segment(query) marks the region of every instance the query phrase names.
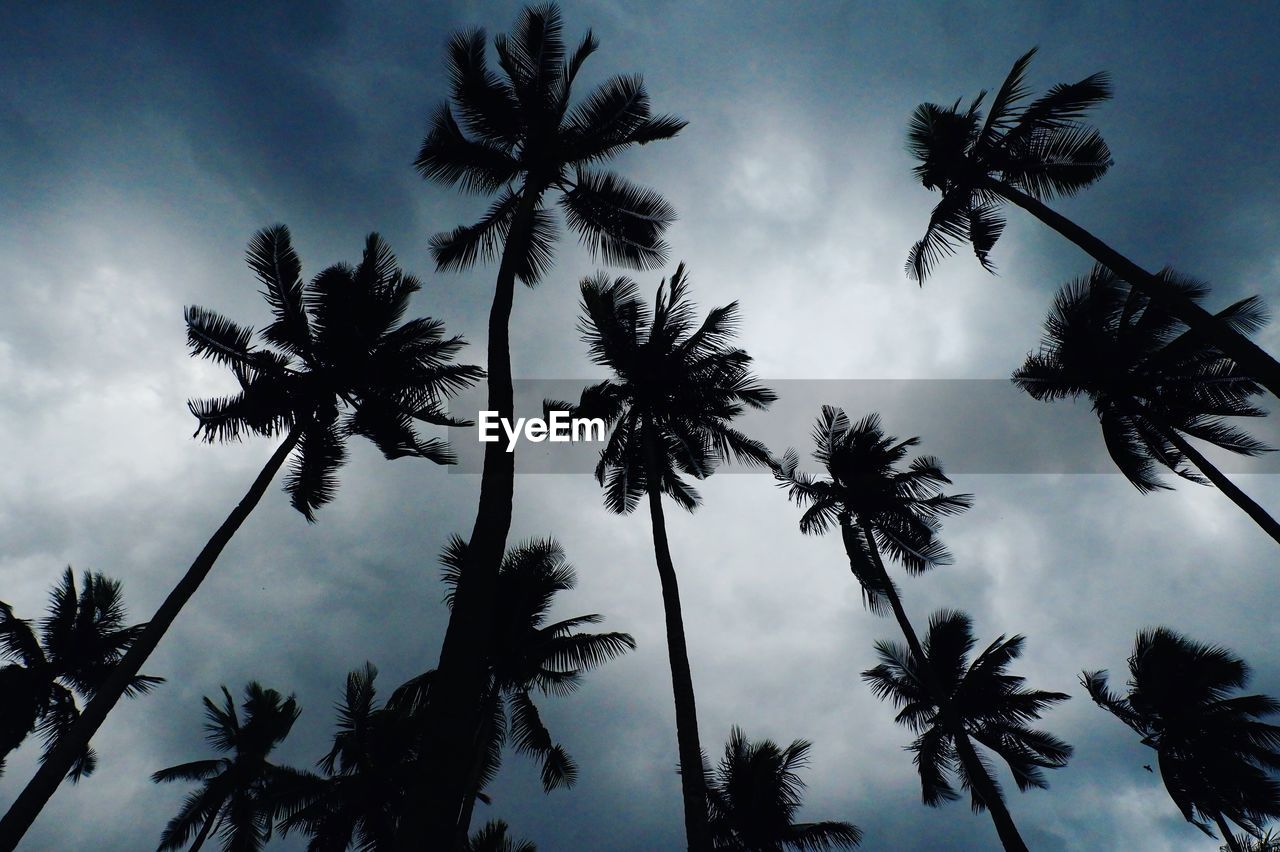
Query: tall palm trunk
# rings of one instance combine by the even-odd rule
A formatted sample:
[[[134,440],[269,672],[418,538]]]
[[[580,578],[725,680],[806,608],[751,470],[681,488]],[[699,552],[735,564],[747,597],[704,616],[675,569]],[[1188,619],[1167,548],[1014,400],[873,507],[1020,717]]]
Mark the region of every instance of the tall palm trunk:
[[[1006,852],[1028,852],[1022,839],[999,791],[977,755],[962,723],[955,718],[950,706],[950,700],[937,680],[922,646],[885,567],[874,538],[871,526],[866,520],[861,520],[856,530],[847,517],[841,517],[841,530],[847,554],[853,565],[856,542],[851,538],[859,533],[864,536],[881,584],[912,655],[920,664],[920,670],[926,681],[925,686],[933,695],[938,705],[942,722],[950,731],[960,758],[979,798],[986,806],[996,827],[997,833]]]
[[[466,565],[459,578],[424,723],[428,745],[419,761],[422,774],[411,791],[400,848],[407,850],[458,848],[452,842],[466,792],[467,771],[470,765],[470,741],[484,693],[487,672],[484,654],[492,629],[496,581],[511,524],[514,490],[514,454],[501,442],[486,443],[478,509],[468,546]],[[509,325],[519,261],[528,251],[533,219],[542,192],[530,178],[525,183],[500,262],[488,326],[487,355],[488,409],[511,421],[514,417],[514,396],[510,358]]]
[[[1222,835],[1224,843],[1231,852],[1248,852],[1237,841],[1229,825],[1221,814],[1216,814],[1214,819]]]
[[[1149,414],[1145,414],[1168,440],[1202,473],[1221,491],[1227,496],[1273,539],[1280,543],[1280,524],[1264,509],[1247,495],[1197,450],[1175,429]]]
[[[496,688],[491,688],[483,703],[482,712],[473,742],[473,758],[466,781],[466,790],[455,835],[455,844],[463,844],[468,840],[475,804],[478,797],[482,771],[485,761],[485,751],[488,741],[493,735],[493,724],[492,719],[501,696]]]
[[[124,693],[184,606],[196,592],[224,548],[256,506],[301,436],[302,424],[295,424],[259,474],[245,495],[210,539],[179,582],[169,594],[141,633],[92,698],[59,746],[52,751],[0,821],[0,852],[12,852],[114,706]]]
[[[1181,294],[1172,291],[1158,278],[1115,250],[1092,234],[1033,197],[1001,181],[988,178],[981,186],[1025,210],[1065,237],[1156,303],[1166,308],[1174,316],[1215,344],[1226,354],[1250,371],[1250,375],[1280,399],[1280,362],[1245,336],[1224,326],[1207,310]]]
[[[667,541],[661,491],[657,450],[651,431],[645,424],[644,431],[645,471],[655,553],[663,600],[670,668],[672,676],[687,846],[691,852],[709,852],[712,848],[708,819],[703,760],[698,731],[695,699],[682,616],[677,577]]]

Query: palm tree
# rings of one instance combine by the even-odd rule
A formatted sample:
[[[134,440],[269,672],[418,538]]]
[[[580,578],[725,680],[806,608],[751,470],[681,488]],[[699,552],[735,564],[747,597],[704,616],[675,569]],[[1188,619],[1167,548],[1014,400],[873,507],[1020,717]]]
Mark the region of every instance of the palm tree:
[[[330,752],[317,763],[325,776],[308,776],[291,791],[279,826],[283,836],[297,830],[309,835],[308,852],[344,852],[351,847],[368,852],[395,849],[396,834],[405,810],[411,779],[416,776],[418,748],[421,737],[421,709],[392,700],[384,706],[377,701],[376,668],[367,662],[363,668],[348,674],[343,695],[337,706],[337,725]]]
[[[1023,636],[999,637],[971,662],[969,658],[976,645],[969,616],[959,612],[942,610],[932,616],[921,654],[890,641],[875,644],[881,663],[862,675],[878,698],[890,698],[899,710],[896,720],[919,735],[910,747],[922,782],[922,801],[931,807],[960,798],[951,781],[956,776],[971,793],[973,810],[989,809],[1005,850],[1027,849],[1003,804],[1003,795],[986,761],[977,753],[974,740],[1005,760],[1020,791],[1048,787],[1041,769],[1064,767],[1073,749],[1051,734],[1026,726],[1054,703],[1070,698],[1067,694],[1023,688],[1023,678],[1006,673],[1010,663],[1022,654]]]
[[[849,822],[835,821],[796,824],[795,817],[801,806],[805,784],[796,771],[807,764],[811,743],[797,739],[784,749],[770,740],[748,741],[743,731],[735,725],[732,729],[722,759],[713,771],[708,767],[706,774],[710,820],[715,849],[737,852],[782,852],[789,849],[804,850],[848,849],[858,846],[862,837],[861,829]]]
[[[254,852],[270,840],[277,809],[277,788],[292,781],[298,773],[268,762],[269,754],[286,738],[301,711],[294,696],[285,697],[252,681],[245,687],[242,721],[229,690],[222,686],[223,706],[204,696],[206,742],[217,752],[228,756],[185,763],[157,771],[151,776],[154,783],[179,781],[200,782],[200,786],[188,796],[178,814],[167,823],[158,850],[181,850],[194,835],[189,852],[200,849],[211,835],[221,836],[223,850]]]
[[[369,235],[360,265],[338,264],[323,270],[305,288],[288,229],[281,224],[259,232],[249,244],[247,259],[263,286],[275,319],[260,335],[279,350],[251,346],[252,331],[198,306],[186,309],[188,341],[193,353],[230,367],[242,390],[233,396],[189,403],[198,423],[197,434],[209,442],[239,440],[245,433],[284,438],[243,498],[224,521],[85,708],[79,720],[0,821],[0,850],[11,852],[144,663],[287,460],[294,460],[284,486],[294,505],[310,522],[317,508],[332,498],[336,488],[335,471],[345,460],[345,438],[356,434],[370,438],[388,458],[419,457],[443,464],[453,461],[445,441],[423,440],[414,432],[414,419],[433,424],[454,424],[441,407],[446,398],[484,375],[480,368],[450,363],[464,343],[460,337],[445,337],[443,322],[424,317],[399,324],[420,282],[400,270],[388,246],[375,234]]]
[[[983,268],[994,269],[988,255],[1005,227],[998,208],[1005,202],[1016,204],[1059,233],[1222,350],[1275,395],[1280,396],[1280,363],[1238,331],[1218,321],[1203,307],[1048,206],[1044,201],[1073,195],[1100,179],[1112,164],[1110,151],[1098,131],[1080,121],[1091,108],[1111,97],[1109,75],[1099,72],[1072,84],[1058,84],[1034,101],[1024,78],[1035,48],[1015,61],[984,119],[981,109],[984,92],[962,110],[960,99],[949,107],[928,102],[916,107],[908,129],[908,148],[920,163],[913,171],[924,187],[941,193],[923,238],[912,247],[906,265],[908,276],[922,283],[941,257],[953,253],[957,243],[969,242]]]
[[[1246,663],[1224,648],[1197,643],[1169,629],[1160,627],[1139,632],[1129,662],[1128,694],[1122,697],[1109,689],[1107,671],[1083,672],[1081,681],[1094,701],[1141,735],[1143,744],[1157,751],[1159,771],[1168,792],[1184,818],[1212,837],[1210,823],[1216,824],[1226,844],[1237,852],[1243,849],[1232,834],[1228,821],[1236,823],[1255,837],[1262,837],[1262,824],[1280,817],[1280,784],[1271,774],[1280,767],[1280,727],[1261,720],[1280,712],[1280,702],[1266,695],[1237,695],[1248,683],[1251,673]]]
[[[1231,360],[1137,290],[1128,287],[1110,271],[1098,264],[1087,278],[1068,283],[1058,294],[1047,318],[1042,346],[1012,375],[1015,384],[1042,402],[1088,395],[1099,417],[1108,451],[1122,472],[1143,493],[1167,487],[1152,472],[1158,464],[1191,481],[1207,484],[1200,475],[1184,466],[1188,461],[1280,543],[1280,525],[1194,448],[1184,436],[1195,437],[1232,452],[1254,457],[1270,448],[1221,420],[1225,417],[1261,417],[1265,412],[1247,402],[1262,389]],[[1245,333],[1261,328],[1267,318],[1258,298],[1251,296],[1232,305],[1216,315],[1223,325]],[[1166,270],[1160,278],[1194,302],[1205,296],[1205,286]]]
[[[609,263],[648,269],[664,263],[667,250],[660,236],[676,214],[659,195],[596,167],[632,146],[673,138],[686,124],[675,116],[653,115],[642,79],[638,75],[612,76],[574,106],[571,95],[576,76],[599,43],[589,31],[571,55],[566,54],[559,9],[550,4],[523,9],[512,33],[494,38],[500,75],[486,65],[486,34],[479,28],[454,35],[447,50],[452,102],[437,107],[416,164],[424,179],[495,197],[487,213],[475,224],[434,236],[431,247],[439,269],[460,269],[498,258],[499,266],[488,328],[488,409],[507,419],[514,418],[508,326],[517,279],[533,287],[552,265],[558,228],[554,214],[543,206],[549,193],[555,193],[567,224],[594,253]],[[420,791],[422,820],[410,841],[421,847],[427,830],[440,839],[453,831],[464,798],[468,739],[482,701],[486,676],[481,650],[490,631],[497,576],[510,527],[514,486],[514,455],[492,443],[485,450],[479,505],[470,543],[471,568],[464,574],[441,651],[436,699],[428,710],[433,746],[430,758],[445,770],[427,772],[436,782]]]
[[[1220,852],[1280,852],[1280,839],[1274,834],[1273,830],[1268,829],[1262,836],[1254,838],[1247,834],[1235,834],[1228,843],[1220,847]]]
[[[763,409],[777,398],[750,373],[750,355],[731,345],[737,321],[737,302],[711,310],[700,326],[696,326],[696,308],[688,297],[688,279],[682,263],[670,279],[659,286],[652,314],[641,299],[637,284],[623,277],[611,282],[602,274],[582,280],[582,331],[593,361],[612,370],[615,377],[585,389],[577,406],[549,401],[546,406],[572,411],[578,416],[603,419],[611,430],[596,469],[607,509],[620,515],[633,511],[647,494],[663,601],[673,685],[680,764],[685,769],[702,766],[693,687],[675,569],[668,544],[662,502],[664,494],[690,512],[699,505],[699,494],[681,475],[705,478],[723,461],[737,460],[752,465],[769,464],[768,449],[729,425],[747,407]],[[694,851],[710,849],[702,772],[685,770],[681,773],[688,844]]]
[[[501,820],[494,820],[489,822],[468,839],[467,843],[463,848],[463,852],[538,852],[535,844],[529,841],[512,838],[508,833],[509,829],[506,823]]]
[[[64,741],[80,714],[75,696],[90,700],[146,625],[127,626],[121,583],[99,573],[83,572],[79,594],[70,566],[51,591],[48,613],[40,622],[38,636],[30,621],[16,618],[10,605],[0,601],[0,658],[9,662],[0,669],[0,775],[8,754],[20,746],[28,734],[38,731],[45,743],[43,760]],[[74,783],[93,772],[97,756],[87,743],[74,757],[67,775]],[[164,679],[137,674],[128,684],[125,692],[130,698],[148,692]]]
[[[507,554],[499,573],[494,631],[487,654],[490,676],[479,722],[473,735],[473,756],[467,782],[467,792],[457,830],[465,843],[476,800],[500,768],[502,752],[507,743],[540,762],[541,778],[545,791],[575,784],[578,767],[562,746],[552,741],[531,694],[567,695],[576,690],[584,673],[636,647],[633,637],[625,633],[578,633],[580,626],[599,623],[604,617],[593,613],[546,624],[556,594],[576,587],[576,573],[558,544],[551,538],[525,542]],[[467,563],[467,543],[455,536],[442,556],[447,605],[454,605],[459,578]]]

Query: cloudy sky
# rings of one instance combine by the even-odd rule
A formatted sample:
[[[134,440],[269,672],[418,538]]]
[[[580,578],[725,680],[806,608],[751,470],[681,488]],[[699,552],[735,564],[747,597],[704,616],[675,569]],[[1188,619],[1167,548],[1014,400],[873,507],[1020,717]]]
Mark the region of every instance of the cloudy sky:
[[[921,436],[978,503],[944,530],[957,564],[903,584],[908,609],[921,624],[939,606],[968,610],[982,639],[1025,632],[1028,652],[1016,668],[1033,686],[1073,693],[1043,724],[1077,748],[1048,791],[1010,795],[1010,809],[1033,850],[1216,849],[1177,814],[1131,732],[1088,702],[1075,680],[1082,667],[1121,670],[1137,629],[1160,622],[1237,651],[1254,665],[1257,690],[1280,694],[1280,630],[1268,605],[1280,587],[1275,545],[1219,493],[1190,485],[1146,498],[1108,469],[1088,406],[1037,407],[985,382],[976,396],[926,380],[1003,379],[1038,342],[1040,320],[1057,285],[1088,270],[1085,255],[1016,211],[995,253],[995,278],[964,254],[943,264],[923,290],[906,281],[901,266],[935,199],[912,182],[902,132],[912,107],[996,87],[1018,54],[1042,46],[1030,77],[1037,89],[1109,69],[1117,97],[1095,114],[1117,163],[1100,185],[1059,208],[1149,268],[1170,265],[1213,282],[1215,304],[1274,288],[1280,265],[1277,14],[1265,4],[1223,7],[1140,4],[755,4],[598,2],[565,4],[568,39],[592,27],[603,44],[584,76],[643,71],[656,107],[690,120],[677,140],[635,151],[617,169],[660,190],[681,214],[667,238],[705,306],[741,300],[743,343],[784,396],[773,412],[751,423],[777,449],[805,446],[818,403],[840,404],[855,416],[881,407],[890,433]],[[46,5],[0,12],[0,366],[0,597],[28,619],[42,614],[47,590],[66,564],[119,577],[138,621],[150,614],[273,450],[263,441],[212,447],[194,441],[186,399],[223,392],[228,377],[185,354],[182,306],[196,302],[260,328],[269,316],[241,256],[254,230],[279,221],[290,225],[307,273],[358,257],[365,233],[378,230],[426,285],[413,306],[470,339],[469,360],[480,363],[494,268],[435,275],[426,249],[430,234],[476,218],[486,203],[424,184],[411,168],[431,108],[444,97],[443,44],[460,27],[509,28],[516,3],[390,3],[258,8]],[[305,767],[324,754],[344,673],[372,660],[386,688],[435,664],[445,619],[436,556],[449,534],[470,529],[480,479],[355,446],[338,498],[311,527],[273,489],[145,668],[170,680],[151,697],[122,704],[98,734],[99,774],[56,795],[27,839],[30,850],[152,848],[186,791],[148,782],[154,769],[202,756],[200,696],[254,679],[298,696],[305,712],[278,758]],[[765,475],[722,475],[707,481],[697,515],[668,514],[684,602],[704,746],[715,754],[735,723],[751,736],[814,741],[805,817],[854,820],[872,850],[981,850],[996,843],[991,822],[961,804],[922,807],[904,730],[858,679],[894,625],[864,612],[837,539],[801,537],[796,513]],[[681,824],[669,674],[647,518],[607,515],[590,476],[529,474],[518,479],[513,538],[555,534],[580,572],[579,589],[561,596],[561,614],[604,613],[608,628],[634,633],[639,649],[589,677],[577,696],[542,701],[547,724],[582,765],[579,787],[544,796],[530,762],[510,755],[487,810],[548,851],[678,849]],[[544,283],[518,293],[511,327],[516,376],[526,379],[594,378],[576,331],[576,282],[596,266],[569,237]],[[30,743],[11,757],[0,791],[3,807],[31,774],[36,749]],[[1262,504],[1280,508],[1280,479],[1260,472],[1238,480]],[[993,432],[989,397],[1026,412]],[[1000,466],[1002,455],[1035,460],[1042,451],[1055,463]],[[1262,341],[1280,350],[1276,327]]]

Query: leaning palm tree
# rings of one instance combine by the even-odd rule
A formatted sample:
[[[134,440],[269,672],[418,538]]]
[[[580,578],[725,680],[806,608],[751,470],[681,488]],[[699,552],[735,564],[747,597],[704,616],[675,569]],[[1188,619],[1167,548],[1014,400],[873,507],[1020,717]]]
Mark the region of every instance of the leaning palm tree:
[[[881,663],[862,674],[878,697],[890,699],[899,710],[896,720],[919,735],[910,747],[921,778],[923,802],[931,807],[960,798],[951,781],[957,776],[963,788],[969,790],[974,811],[989,810],[1005,850],[1027,850],[1003,802],[1003,795],[987,762],[977,752],[974,743],[982,744],[1006,762],[1020,791],[1048,787],[1041,770],[1065,766],[1073,748],[1052,735],[1026,726],[1054,703],[1070,698],[1067,694],[1023,688],[1024,679],[1007,673],[1008,666],[1022,654],[1023,636],[999,637],[971,662],[969,658],[976,646],[970,618],[963,613],[943,610],[932,615],[921,654],[890,641],[875,644]]]
[[[512,33],[494,38],[500,75],[487,67],[485,32],[476,29],[454,35],[447,50],[452,99],[437,108],[415,165],[425,179],[495,197],[487,213],[477,223],[434,236],[431,247],[439,269],[460,269],[497,258],[499,265],[488,329],[488,409],[509,420],[514,417],[508,326],[517,279],[532,287],[551,268],[558,231],[555,215],[543,205],[554,193],[568,226],[592,252],[609,263],[648,269],[664,263],[667,249],[660,237],[675,213],[660,196],[597,167],[626,149],[675,136],[686,124],[676,117],[652,114],[647,92],[639,75],[611,77],[573,105],[572,86],[586,59],[599,47],[589,31],[571,55],[566,54],[560,14],[555,4],[525,8]],[[432,760],[445,770],[429,773],[437,782],[421,791],[424,824],[416,829],[442,839],[454,827],[464,797],[467,737],[482,701],[486,673],[479,653],[490,630],[493,594],[511,522],[515,457],[493,443],[485,450],[479,507],[470,541],[472,566],[464,575],[441,651],[435,700],[429,710]],[[411,840],[422,846],[426,835]]]
[[[699,493],[682,477],[706,478],[725,460],[760,466],[771,461],[767,449],[729,424],[748,407],[763,409],[777,398],[750,373],[750,355],[731,345],[737,320],[737,302],[711,310],[701,325],[696,325],[696,308],[689,298],[687,277],[683,264],[659,286],[653,312],[642,301],[637,284],[623,277],[611,282],[602,274],[582,280],[582,331],[593,362],[611,369],[615,377],[585,389],[577,405],[549,401],[546,406],[573,411],[577,416],[603,419],[611,430],[596,469],[608,511],[629,514],[647,495],[663,602],[674,694],[687,838],[691,850],[709,849],[703,774],[692,769],[702,766],[693,687],[675,569],[668,544],[662,501],[664,495],[689,512],[699,505]]]
[[[627,633],[580,633],[580,626],[599,623],[604,617],[594,613],[546,623],[557,593],[576,587],[576,573],[559,545],[550,538],[525,542],[506,554],[499,574],[493,633],[487,653],[490,675],[478,724],[473,734],[473,755],[467,781],[467,792],[457,829],[460,841],[466,839],[477,798],[496,775],[500,767],[503,749],[508,743],[539,762],[543,787],[548,792],[561,786],[571,786],[577,780],[577,766],[562,746],[554,742],[540,715],[532,693],[568,695],[578,688],[583,674],[635,647],[634,639]],[[467,563],[467,543],[455,536],[442,555],[447,604],[453,606],[460,576]]]
[[[797,739],[784,749],[770,740],[748,741],[743,731],[734,726],[722,758],[714,770],[708,767],[706,777],[710,821],[715,849],[736,852],[783,852],[787,850],[807,850],[848,849],[858,847],[862,837],[861,829],[851,823],[842,821],[796,823],[795,817],[801,806],[805,783],[796,772],[807,764],[811,743]]]
[[[1114,273],[1098,264],[1087,278],[1068,283],[1058,294],[1047,319],[1041,347],[1012,375],[1015,384],[1040,401],[1088,396],[1100,420],[1107,449],[1120,470],[1143,493],[1167,487],[1153,473],[1158,464],[1195,483],[1212,482],[1279,543],[1280,524],[1211,463],[1187,439],[1193,437],[1240,455],[1254,456],[1272,449],[1224,421],[1223,417],[1260,417],[1266,413],[1248,401],[1263,390],[1238,364],[1136,289],[1127,287]],[[1216,315],[1221,324],[1242,333],[1257,331],[1267,319],[1257,296],[1236,302]],[[1159,275],[1166,285],[1196,303],[1207,293],[1204,285],[1165,270]]]
[[[44,742],[44,759],[63,742],[80,715],[75,696],[91,699],[146,625],[127,625],[121,583],[99,573],[83,572],[79,594],[70,566],[50,594],[48,613],[40,622],[38,634],[30,621],[16,618],[10,605],[0,601],[0,658],[8,662],[0,670],[0,774],[9,753],[19,747],[29,733],[38,732]],[[74,758],[67,775],[74,783],[93,772],[97,757],[87,742]],[[125,694],[131,697],[144,694],[163,681],[159,678],[139,675],[130,680]]]
[[[199,435],[209,442],[240,440],[246,433],[283,439],[248,491],[206,545],[86,707],[80,719],[0,821],[0,850],[12,850],[121,696],[125,694],[147,658],[210,571],[223,548],[252,512],[280,468],[294,459],[284,485],[295,507],[311,522],[317,509],[335,496],[335,471],[345,460],[345,438],[358,434],[371,439],[388,458],[420,457],[445,465],[453,460],[447,444],[438,439],[423,440],[414,432],[414,420],[435,424],[455,424],[442,409],[446,398],[484,375],[480,368],[450,363],[464,343],[460,337],[445,337],[444,324],[429,317],[400,322],[420,282],[400,270],[388,246],[375,234],[369,235],[360,265],[331,265],[304,287],[288,229],[281,225],[260,231],[250,243],[247,259],[261,283],[275,319],[260,336],[278,349],[253,347],[252,331],[199,306],[186,309],[188,341],[193,353],[229,367],[241,387],[234,396],[190,402]]]
[[[204,696],[206,742],[225,757],[188,762],[157,771],[151,778],[155,783],[179,781],[198,782],[200,786],[187,797],[178,814],[169,821],[162,834],[158,850],[182,850],[190,840],[190,852],[200,849],[209,837],[218,836],[226,852],[255,852],[271,839],[277,805],[277,787],[289,784],[298,773],[272,764],[267,757],[287,736],[301,711],[293,695],[287,698],[252,681],[245,688],[242,720],[229,691],[222,686],[223,702],[221,706]]]
[[[1169,629],[1160,627],[1139,632],[1129,662],[1128,695],[1121,696],[1109,689],[1107,671],[1084,672],[1080,680],[1094,701],[1141,735],[1143,744],[1156,750],[1160,774],[1168,792],[1184,818],[1212,837],[1211,823],[1216,825],[1228,847],[1241,852],[1228,822],[1234,822],[1255,837],[1263,837],[1262,824],[1280,817],[1280,784],[1272,774],[1280,767],[1280,727],[1261,720],[1280,712],[1280,701],[1264,695],[1238,695],[1251,678],[1248,664],[1224,648],[1197,643]]]
[[[923,238],[912,247],[906,264],[909,277],[922,282],[941,258],[953,252],[958,243],[969,242],[983,268],[993,269],[989,254],[1005,227],[999,208],[1005,201],[1017,205],[1062,235],[1226,353],[1272,393],[1280,397],[1280,363],[1237,330],[1218,321],[1202,306],[1046,205],[1045,201],[1073,195],[1099,180],[1112,164],[1109,149],[1097,130],[1081,122],[1088,110],[1111,97],[1110,80],[1105,73],[1093,74],[1074,84],[1058,84],[1034,101],[1024,78],[1035,48],[1016,60],[984,118],[981,108],[985,93],[980,94],[967,108],[926,103],[916,108],[908,130],[908,149],[920,162],[913,172],[925,188],[941,193]]]

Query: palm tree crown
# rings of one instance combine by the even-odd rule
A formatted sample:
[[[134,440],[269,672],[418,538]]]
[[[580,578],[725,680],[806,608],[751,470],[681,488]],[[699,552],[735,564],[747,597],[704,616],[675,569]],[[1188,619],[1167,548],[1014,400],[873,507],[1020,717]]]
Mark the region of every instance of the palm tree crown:
[[[1154,474],[1157,464],[1191,481],[1204,482],[1200,475],[1186,466],[1186,455],[1171,442],[1166,430],[1173,429],[1236,453],[1253,456],[1271,449],[1224,421],[1222,417],[1261,417],[1265,412],[1248,402],[1263,389],[1229,357],[1105,267],[1096,264],[1088,277],[1067,284],[1057,295],[1048,316],[1040,351],[1030,355],[1013,376],[1014,383],[1034,398],[1045,402],[1087,395],[1099,417],[1109,454],[1131,483],[1144,493],[1166,487]],[[1243,334],[1258,331],[1267,317],[1258,297],[1245,298],[1216,314],[1224,325]],[[1167,270],[1159,274],[1166,286],[1197,302],[1207,294],[1205,285]]]
[[[743,731],[735,725],[718,766],[706,771],[709,818],[715,849],[737,852],[782,852],[786,850],[820,850],[856,847],[861,842],[862,831],[850,822],[831,821],[797,824],[795,818],[801,807],[805,784],[797,772],[807,764],[811,743],[797,739],[783,749],[770,740],[749,741]]]
[[[1109,689],[1107,671],[1084,672],[1081,679],[1093,700],[1139,734],[1143,743],[1157,751],[1160,773],[1169,794],[1185,818],[1212,836],[1209,823],[1216,822],[1229,839],[1230,833],[1222,820],[1231,820],[1256,836],[1261,836],[1263,823],[1280,818],[1280,784],[1271,773],[1280,768],[1280,727],[1261,720],[1280,712],[1280,702],[1266,695],[1239,695],[1252,674],[1246,663],[1224,648],[1198,643],[1164,627],[1139,632],[1129,662],[1128,694],[1122,697]]]
[[[152,777],[153,782],[194,781],[201,785],[188,796],[178,814],[165,826],[159,850],[182,850],[192,837],[196,838],[192,849],[199,848],[208,836],[220,835],[224,850],[254,852],[270,840],[279,806],[280,787],[298,775],[292,770],[271,764],[267,757],[288,735],[301,711],[294,697],[283,698],[281,694],[252,681],[245,687],[242,720],[229,691],[223,686],[221,707],[208,697],[203,698],[206,718],[205,741],[216,751],[228,756],[181,764],[157,771]]]
[[[866,604],[877,613],[886,605],[884,581],[876,567],[876,553],[883,551],[914,574],[951,562],[950,554],[939,538],[942,517],[960,513],[972,505],[972,494],[944,495],[942,486],[951,484],[935,456],[918,456],[902,467],[910,449],[920,444],[917,436],[903,440],[884,434],[878,414],[872,413],[853,424],[841,408],[824,406],[812,433],[815,446],[813,457],[826,471],[826,479],[799,470],[799,456],[794,450],[788,450],[774,467],[775,475],[794,502],[805,508],[799,527],[806,534],[822,534],[838,523],[847,530],[851,567],[862,585]]]
[[[1024,77],[1035,51],[1034,47],[1015,62],[984,118],[982,107],[986,92],[981,93],[964,109],[959,100],[949,107],[928,102],[916,108],[908,129],[908,150],[919,162],[913,172],[926,189],[939,191],[942,197],[933,211],[924,237],[911,248],[905,268],[912,279],[923,282],[939,259],[954,252],[957,243],[969,242],[983,268],[994,270],[988,255],[1003,231],[1005,222],[998,210],[1004,200],[995,190],[998,185],[1009,186],[1039,200],[1072,195],[1101,178],[1112,164],[1109,149],[1097,130],[1079,121],[1089,109],[1111,97],[1109,76],[1099,72],[1072,84],[1058,84],[1033,101]]]
[[[368,236],[360,265],[331,265],[305,286],[287,227],[280,225],[260,231],[250,244],[246,258],[262,283],[275,320],[260,333],[263,340],[279,349],[252,347],[253,332],[203,308],[191,307],[185,311],[191,352],[229,366],[241,387],[237,395],[190,402],[190,409],[200,422],[196,433],[208,441],[237,440],[246,432],[269,436],[297,429],[299,433],[298,450],[285,485],[295,507],[311,521],[317,508],[332,499],[336,486],[334,471],[345,461],[345,437],[361,434],[374,442],[387,458],[414,456],[449,465],[454,458],[442,439],[421,440],[415,433],[413,421],[455,426],[441,407],[446,398],[484,375],[478,367],[450,363],[465,342],[459,337],[447,337],[441,321],[423,317],[400,323],[412,295],[422,287],[416,278],[402,272],[388,246],[375,233]]]
[[[0,601],[0,658],[8,663],[0,668],[0,774],[8,753],[18,747],[29,733],[38,732],[45,743],[44,758],[61,742],[80,715],[75,695],[90,700],[146,625],[127,626],[121,583],[96,572],[83,572],[79,593],[70,566],[50,594],[48,614],[40,621],[38,635],[31,622],[15,616],[10,605]],[[92,773],[97,764],[96,752],[86,746],[71,766],[68,776],[73,782]],[[131,680],[124,694],[133,697],[148,692],[164,679],[139,674]]]
[[[547,402],[548,406],[573,410],[577,416],[603,418],[612,429],[596,469],[596,477],[605,488],[604,501],[611,512],[627,513],[635,509],[648,486],[650,462],[656,464],[655,475],[660,491],[691,512],[699,503],[699,494],[683,477],[706,478],[724,461],[738,461],[752,465],[769,464],[768,449],[729,425],[747,408],[764,409],[776,399],[776,393],[760,385],[749,369],[751,358],[745,351],[730,345],[737,326],[737,302],[711,310],[701,325],[696,325],[696,306],[690,301],[688,276],[682,263],[673,275],[659,286],[653,312],[643,303],[636,283],[621,276],[611,282],[602,273],[581,282],[583,316],[580,325],[593,362],[609,368],[615,377],[584,389],[579,405]],[[648,442],[652,442],[653,458],[648,458]]]
[[[574,106],[571,95],[576,75],[599,44],[590,30],[570,56],[566,53],[559,10],[553,3],[524,9],[512,33],[494,38],[501,76],[487,67],[484,30],[476,29],[454,35],[447,50],[452,102],[438,106],[415,165],[424,178],[469,192],[497,196],[486,215],[475,224],[433,237],[431,245],[439,269],[464,268],[501,255],[523,199],[533,210],[515,260],[515,276],[531,286],[551,267],[558,227],[552,212],[540,208],[542,193],[555,189],[567,224],[590,250],[608,263],[648,269],[665,262],[666,247],[659,237],[676,214],[659,195],[594,167],[630,147],[674,137],[687,123],[673,116],[652,114],[644,82],[638,74],[611,77]]]
[[[931,806],[960,798],[951,781],[957,775],[964,789],[976,790],[975,772],[990,773],[984,763],[964,760],[967,744],[957,742],[959,731],[996,753],[1007,763],[1020,790],[1048,787],[1041,770],[1065,766],[1073,748],[1050,734],[1028,727],[1047,707],[1071,697],[1065,694],[1023,688],[1024,678],[1008,674],[1007,667],[1022,654],[1023,636],[999,637],[971,662],[968,657],[977,645],[967,614],[945,610],[933,614],[923,645],[925,660],[919,660],[906,648],[894,642],[876,642],[880,664],[862,674],[878,697],[890,699],[899,710],[896,720],[919,735],[910,747],[921,778],[923,802]],[[934,696],[930,677],[944,693],[945,707]],[[976,794],[971,800],[974,810],[984,810],[985,804]],[[999,786],[990,778],[998,794]]]

